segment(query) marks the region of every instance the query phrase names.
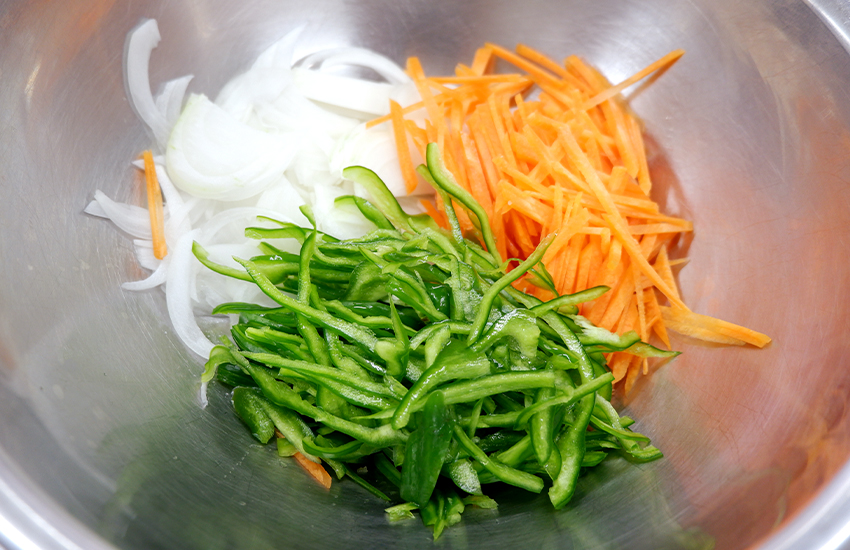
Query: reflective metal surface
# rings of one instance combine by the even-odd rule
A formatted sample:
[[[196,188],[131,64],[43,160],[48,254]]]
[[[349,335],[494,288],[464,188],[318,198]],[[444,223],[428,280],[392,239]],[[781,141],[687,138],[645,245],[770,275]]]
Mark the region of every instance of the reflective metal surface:
[[[688,50],[684,58],[651,85],[632,90],[632,105],[646,123],[658,198],[668,211],[693,219],[697,232],[680,252],[692,259],[678,274],[686,300],[694,310],[753,327],[775,338],[766,350],[718,348],[675,340],[684,354],[643,383],[625,406],[667,456],[662,461],[639,466],[613,461],[585,478],[571,507],[555,513],[544,498],[505,491],[498,511],[473,511],[444,535],[437,547],[628,548],[838,548],[846,545],[850,505],[850,429],[848,425],[850,298],[850,62],[847,50],[847,7],[837,0],[547,1],[503,2],[389,1],[62,0],[0,1],[0,506],[0,545],[9,548],[434,548],[418,521],[387,525],[381,503],[351,484],[339,482],[326,494],[270,450],[253,444],[220,391],[211,392],[211,406],[202,411],[193,402],[200,362],[181,347],[170,330],[161,294],[123,292],[119,283],[141,277],[129,240],[107,223],[80,213],[97,187],[121,199],[136,196],[128,161],[150,142],[125,100],[121,64],[126,33],[145,17],[157,17],[163,38],[151,61],[152,83],[194,72],[190,90],[213,94],[267,45],[300,23],[308,23],[300,46],[305,54],[322,46],[367,46],[399,60],[415,53],[430,73],[448,72],[486,40],[512,46],[521,40],[554,56],[582,55],[616,82],[676,47]]]

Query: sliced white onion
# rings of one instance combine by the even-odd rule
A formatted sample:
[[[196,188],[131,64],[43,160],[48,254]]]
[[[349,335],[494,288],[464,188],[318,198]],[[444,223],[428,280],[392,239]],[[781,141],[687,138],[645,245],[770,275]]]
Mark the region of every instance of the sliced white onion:
[[[190,212],[190,208],[185,202],[179,192],[170,180],[163,162],[163,164],[154,164],[162,193],[170,214],[166,217],[165,228],[166,243],[171,244],[176,243],[182,235],[192,230],[192,224],[189,216]]]
[[[279,182],[269,188],[260,195],[257,200],[256,205],[258,209],[277,213],[275,217],[281,221],[288,220],[305,228],[309,223],[300,210],[300,207],[306,204],[306,203],[294,185],[286,177]]]
[[[101,191],[97,189],[93,200],[84,211],[90,214],[108,218],[121,230],[136,238],[143,239],[151,239],[150,217],[147,209],[136,206],[114,201],[107,196]]]
[[[323,50],[306,57],[299,64],[309,69],[313,65],[318,64],[320,68],[324,69],[341,66],[357,66],[371,69],[380,75],[392,84],[402,84],[411,82],[410,77],[394,62],[385,56],[364,48],[354,47],[339,48]]]
[[[217,105],[243,122],[247,122],[255,105],[273,102],[291,82],[290,70],[296,41],[304,27],[298,27],[268,48],[260,55],[249,70],[228,82],[221,90],[215,101]]]
[[[313,208],[317,221],[318,229],[335,237],[343,239],[357,238],[374,229],[374,225],[363,217],[359,212],[336,207],[334,203],[335,199],[341,196],[353,194],[353,189],[345,186],[317,186],[315,190],[315,201]]]
[[[103,218],[109,219],[109,216],[102,207],[97,200],[94,199],[88,203],[88,205],[84,208],[83,212],[90,215]],[[97,189],[96,193],[100,191]]]
[[[155,257],[153,250],[153,244],[151,240],[136,239],[133,241],[135,254],[140,266],[151,271],[157,270],[163,261]]]
[[[173,183],[180,189],[194,196],[224,201],[239,200],[254,196],[279,180],[295,154],[298,140],[292,135],[278,135],[262,132],[241,122],[202,95],[192,95],[171,134],[166,155],[166,167]]]
[[[188,75],[167,82],[163,87],[162,91],[154,100],[157,108],[164,119],[166,127],[170,130],[179,118],[186,90],[193,77],[192,75]]]
[[[381,116],[389,113],[389,101],[395,89],[392,84],[373,82],[302,68],[293,68],[292,73],[295,84],[301,93],[306,97],[312,100],[347,109],[368,115]]]
[[[338,142],[338,146],[330,160],[330,170],[341,179],[344,168],[354,165],[359,165],[367,167],[374,171],[384,182],[394,195],[399,196],[406,194],[404,179],[397,158],[394,136],[391,128],[384,125],[367,129],[364,124],[355,129],[344,139]]]
[[[143,23],[130,33],[128,38],[125,59],[125,69],[127,90],[130,97],[130,102],[138,116],[151,130],[158,145],[163,148],[168,139],[169,129],[164,114],[158,109],[152,94],[149,79],[149,63],[152,50],[156,47],[160,40],[160,35],[156,20],[150,19]]]
[[[192,253],[192,243],[196,235],[197,229],[182,236],[170,253],[171,258],[166,282],[167,288],[166,299],[169,316],[176,333],[182,342],[192,351],[202,357],[208,357],[214,345],[203,333],[199,327],[194,315],[189,292],[192,281],[192,264],[195,259]]]
[[[226,210],[218,214],[198,227],[196,240],[205,246],[212,244],[212,240],[220,237],[223,230],[229,225],[238,225],[235,230],[241,235],[241,242],[257,242],[243,237],[246,224],[254,225],[258,224],[257,217],[263,216],[275,219],[279,221],[293,223],[280,212],[252,207],[241,207]],[[224,238],[230,238],[230,243],[234,240],[232,235],[225,235]]]
[[[303,96],[296,86],[287,86],[274,102],[256,106],[257,118],[265,128],[275,128],[282,132],[296,132],[300,139],[309,141],[328,153],[333,149],[335,141],[349,132],[359,124],[359,120],[334,113],[320,107]]]
[[[169,256],[166,256],[159,264],[153,272],[146,278],[142,280],[130,282],[126,282],[121,285],[123,289],[131,291],[142,291],[157,287],[165,283],[167,277],[169,262],[170,264]]]

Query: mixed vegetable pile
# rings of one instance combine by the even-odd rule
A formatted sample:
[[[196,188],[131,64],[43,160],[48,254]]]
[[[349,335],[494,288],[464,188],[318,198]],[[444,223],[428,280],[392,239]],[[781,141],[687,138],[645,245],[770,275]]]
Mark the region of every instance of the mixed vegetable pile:
[[[129,101],[154,138],[155,148],[133,163],[144,171],[149,208],[114,202],[99,190],[85,212],[108,218],[133,237],[138,263],[152,272],[147,279],[123,284],[129,290],[165,287],[168,310],[176,335],[193,353],[208,358],[199,395],[205,406],[207,385],[215,379],[232,389],[233,409],[261,443],[275,442],[280,456],[291,456],[322,485],[331,486],[325,463],[339,479],[347,477],[381,499],[400,502],[386,509],[391,520],[410,518],[415,508],[437,538],[468,506],[497,507],[484,488],[496,482],[547,495],[556,509],[571,501],[579,474],[613,454],[647,462],[662,456],[610,403],[615,383],[628,392],[651,359],[677,356],[647,343],[653,337],[670,347],[666,328],[713,343],[766,345],[771,339],[750,329],[691,312],[680,298],[667,252],[681,233],[693,230],[689,221],[662,214],[652,198],[649,165],[638,122],[618,95],[629,86],[675,62],[684,53],[677,49],[616,86],[575,56],[558,63],[523,44],[513,53],[490,43],[478,50],[470,66],[459,64],[453,77],[426,77],[418,58],[409,58],[406,72],[385,57],[361,48],[322,50],[293,63],[298,28],[264,51],[249,70],[228,82],[214,101],[199,93],[184,99],[191,75],[167,82],[155,97],[151,92],[147,65],[160,36],[155,20],[145,21],[128,36],[126,66]],[[217,343],[200,328],[199,316],[231,315],[230,335]],[[340,66],[371,70],[385,82],[367,81],[333,73]],[[495,73],[497,58],[522,70],[524,74]]]
[[[634,332],[619,336],[594,326],[577,314],[577,304],[600,297],[608,288],[599,287],[544,302],[511,286],[529,271],[542,281],[550,277],[540,262],[554,235],[511,271],[499,256],[462,237],[451,200],[457,201],[477,220],[485,242],[493,242],[488,218],[476,201],[458,185],[443,165],[436,144],[428,146],[427,164],[417,169],[444,198],[451,231],[441,230],[430,217],[407,215],[377,175],[365,167],[346,168],[344,175],[368,189],[375,202],[346,196],[377,229],[360,238],[341,241],[316,230],[280,221],[275,228],[247,228],[246,234],[260,240],[261,256],[239,261],[244,271],[211,262],[197,243],[194,254],[208,267],[222,274],[255,282],[280,307],[266,307],[245,303],[224,303],[214,313],[240,314],[229,339],[212,351],[204,376],[233,386],[233,407],[262,444],[275,438],[282,454],[294,454],[303,463],[325,461],[340,479],[347,476],[381,498],[390,498],[356,473],[364,466],[397,486],[403,503],[388,510],[392,518],[404,517],[417,507],[437,538],[445,527],[457,522],[466,504],[494,506],[481,487],[498,481],[539,494],[550,478],[549,499],[558,509],[572,497],[580,470],[597,464],[615,450],[642,462],[662,456],[645,436],[629,430],[632,420],[619,415],[610,402],[613,376],[606,368],[605,353],[624,350],[641,356],[670,357],[677,354],[642,343]],[[301,246],[300,255],[280,251],[267,240],[296,239]],[[314,466],[309,469],[319,481],[330,483],[323,470]]]

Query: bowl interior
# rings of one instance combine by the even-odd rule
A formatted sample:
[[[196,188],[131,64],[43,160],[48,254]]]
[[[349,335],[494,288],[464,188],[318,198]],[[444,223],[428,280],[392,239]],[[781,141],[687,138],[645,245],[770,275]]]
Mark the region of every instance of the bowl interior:
[[[550,548],[744,548],[763,540],[808,502],[847,460],[850,447],[845,403],[850,382],[844,330],[848,325],[850,162],[850,65],[847,54],[809,6],[788,0],[675,2],[664,0],[593,2],[532,0],[521,3],[368,0],[360,2],[255,0],[237,5],[220,0],[166,1],[67,0],[59,6],[38,1],[0,3],[0,186],[0,464],[0,515],[19,527],[1,531],[0,541],[14,547],[26,539],[56,547],[179,548],[291,548],[433,547],[429,533],[417,521],[388,525],[380,502],[351,483],[337,483],[326,493],[303,476],[297,467],[256,444],[232,413],[225,390],[214,388],[206,410],[195,403],[201,360],[182,348],[170,328],[161,292],[122,292],[120,282],[142,278],[129,238],[107,223],[81,213],[97,188],[118,199],[138,198],[129,163],[150,141],[126,101],[122,68],[125,34],[144,18],[157,18],[163,39],[151,59],[151,83],[194,73],[190,90],[212,95],[268,45],[294,27],[306,23],[298,51],[348,45],[367,46],[398,61],[417,54],[429,74],[448,73],[487,40],[510,47],[522,41],[559,59],[577,53],[616,83],[676,47],[688,54],[652,83],[629,90],[630,103],[645,123],[656,197],[667,212],[693,219],[696,232],[678,251],[690,259],[677,276],[691,309],[754,328],[775,338],[767,349],[708,347],[677,337],[673,345],[685,354],[644,380],[623,405],[666,456],[645,466],[611,460],[585,477],[569,509],[554,512],[545,497],[502,490],[499,511],[471,510],[439,543],[456,548],[518,545]]]

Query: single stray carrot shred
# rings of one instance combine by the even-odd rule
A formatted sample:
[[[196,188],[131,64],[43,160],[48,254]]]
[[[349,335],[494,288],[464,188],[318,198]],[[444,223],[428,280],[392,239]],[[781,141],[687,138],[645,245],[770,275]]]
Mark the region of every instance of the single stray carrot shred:
[[[406,182],[411,172],[408,136],[423,159],[427,142],[437,141],[445,164],[459,184],[481,204],[490,218],[500,256],[526,258],[546,235],[559,233],[543,260],[561,296],[603,284],[612,288],[600,298],[582,305],[580,313],[596,324],[617,333],[635,330],[645,342],[653,339],[670,348],[668,330],[710,342],[762,347],[771,341],[767,336],[737,325],[691,312],[681,299],[668,256],[681,234],[692,231],[691,221],[664,215],[649,195],[652,182],[640,124],[620,93],[649,76],[666,70],[685,53],[681,49],[672,52],[614,86],[603,75],[574,55],[560,63],[521,43],[514,52],[490,43],[477,50],[471,65],[458,64],[454,76],[428,77],[416,57],[408,60],[408,71],[424,101],[404,109],[394,105],[389,116],[373,120],[370,126],[391,120]],[[646,359],[623,352],[609,353],[608,363],[619,385],[627,394],[639,376],[650,371]],[[524,277],[514,286],[545,300],[553,297],[550,291],[535,287]],[[427,117],[423,129],[404,116],[425,108]],[[495,73],[495,60],[511,64],[520,71],[515,74]],[[472,230],[472,223],[457,209],[463,231]]]
[[[300,452],[296,452],[293,457],[306,472],[321,485],[327,489],[331,488],[332,478],[321,464],[316,463],[310,460]]]
[[[154,256],[158,259],[163,259],[167,253],[167,249],[164,228],[163,201],[160,187],[156,173],[155,166],[151,150],[143,151],[144,169],[147,195],[148,207],[150,218]]]

